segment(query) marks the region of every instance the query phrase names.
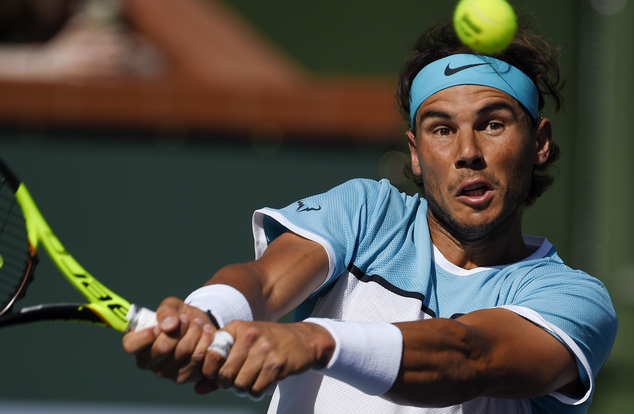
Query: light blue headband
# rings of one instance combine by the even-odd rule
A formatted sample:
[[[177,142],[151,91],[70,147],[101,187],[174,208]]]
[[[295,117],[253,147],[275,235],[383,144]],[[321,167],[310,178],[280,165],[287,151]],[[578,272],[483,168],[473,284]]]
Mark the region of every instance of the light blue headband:
[[[478,85],[491,87],[504,92],[517,100],[531,115],[536,120],[538,116],[538,91],[532,80],[520,70],[510,64],[488,56],[465,54],[456,54],[434,61],[423,68],[415,77],[410,90],[410,108],[411,124],[414,128],[416,114],[421,104],[432,95],[447,88],[460,85]]]

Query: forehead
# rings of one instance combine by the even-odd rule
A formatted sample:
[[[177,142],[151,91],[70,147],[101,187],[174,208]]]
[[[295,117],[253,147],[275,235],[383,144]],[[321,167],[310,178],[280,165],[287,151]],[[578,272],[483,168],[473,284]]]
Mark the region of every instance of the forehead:
[[[439,91],[458,85],[479,85],[491,87],[505,92],[519,101],[533,119],[538,117],[539,93],[535,84],[527,75],[517,68],[503,61],[493,58],[479,55],[463,54],[454,54],[430,63],[424,67],[417,73],[412,82],[409,95],[410,105],[409,109],[411,126],[415,124],[416,114],[422,102]]]
[[[421,105],[418,110],[417,117],[421,114],[431,109],[439,109],[453,113],[476,112],[489,105],[497,103],[510,108],[517,114],[521,113],[522,108],[518,101],[506,93],[492,87],[476,85],[459,85],[447,88],[435,93],[426,99]]]

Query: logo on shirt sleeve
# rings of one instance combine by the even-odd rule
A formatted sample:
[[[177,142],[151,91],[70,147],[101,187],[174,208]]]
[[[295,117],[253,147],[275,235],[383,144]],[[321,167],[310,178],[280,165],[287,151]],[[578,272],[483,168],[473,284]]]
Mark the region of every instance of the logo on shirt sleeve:
[[[316,207],[312,206],[309,206],[302,201],[298,201],[297,204],[298,206],[296,211],[299,212],[317,211],[321,210],[321,206],[317,205]]]

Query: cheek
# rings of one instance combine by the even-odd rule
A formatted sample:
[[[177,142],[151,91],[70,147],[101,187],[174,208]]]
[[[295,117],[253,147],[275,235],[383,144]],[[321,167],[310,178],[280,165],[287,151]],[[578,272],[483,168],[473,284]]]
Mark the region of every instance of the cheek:
[[[525,150],[520,155],[520,157],[508,157],[505,164],[501,167],[510,173],[508,177],[508,187],[515,193],[522,193],[527,192],[530,186],[532,178],[534,166],[530,150]]]
[[[441,188],[446,188],[448,184],[447,184],[450,174],[442,161],[437,156],[431,157],[421,158],[421,173],[420,175],[423,181],[426,197],[432,197],[436,199],[441,198]]]
[[[419,154],[420,166],[420,174],[425,181],[433,180],[441,174],[438,173],[439,169],[439,162],[436,156],[431,156],[428,154],[435,154],[429,151],[428,151]]]
[[[446,146],[438,145],[432,145],[428,144],[426,145],[420,145],[419,154],[420,167],[423,175],[428,175],[441,177],[447,175],[448,171],[453,168],[454,162],[452,153]]]

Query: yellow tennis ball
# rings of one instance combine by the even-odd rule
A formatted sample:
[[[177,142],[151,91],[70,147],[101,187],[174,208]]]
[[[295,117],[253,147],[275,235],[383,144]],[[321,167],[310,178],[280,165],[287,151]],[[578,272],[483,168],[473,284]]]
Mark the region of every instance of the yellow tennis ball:
[[[456,7],[454,14],[454,28],[459,38],[465,45],[478,52],[486,54],[494,54],[502,51],[509,45],[513,38],[517,28],[517,21],[516,16],[511,5],[504,0],[461,0]]]

